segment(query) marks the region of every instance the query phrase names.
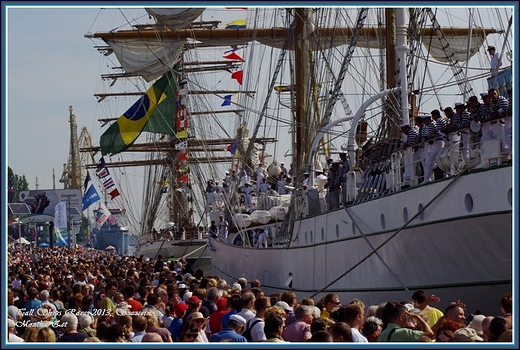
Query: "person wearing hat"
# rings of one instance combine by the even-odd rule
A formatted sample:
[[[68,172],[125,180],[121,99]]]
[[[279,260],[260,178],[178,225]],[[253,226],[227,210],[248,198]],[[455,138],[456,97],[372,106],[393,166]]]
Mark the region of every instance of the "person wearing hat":
[[[496,76],[501,65],[500,55],[496,52],[496,48],[494,46],[490,45],[487,50],[489,54],[491,57],[490,66],[491,66],[490,70],[491,74],[492,77],[496,77]]]
[[[400,125],[401,132],[405,135],[404,147],[410,149],[405,154],[404,168],[403,181],[403,186],[410,186],[410,182],[413,177],[415,177],[416,171],[413,171],[416,169],[416,165],[420,163],[421,156],[421,152],[417,151],[417,145],[419,141],[419,134],[418,129],[414,127],[412,128],[409,123],[405,123]]]
[[[453,116],[452,121],[455,127],[459,131],[461,135],[462,145],[462,157],[466,165],[469,161],[470,157],[470,136],[469,132],[470,120],[470,116],[467,110],[465,105],[461,102],[457,102],[454,107],[455,112]]]
[[[454,332],[454,342],[482,342],[483,338],[479,336],[475,330],[471,328],[464,327],[459,329]]]
[[[8,342],[24,342],[24,340],[16,334],[16,322],[13,320],[9,318],[8,321]]]
[[[246,320],[241,316],[237,314],[232,314],[229,318],[227,326],[217,333],[214,334],[210,337],[209,342],[220,342],[224,341],[229,342],[247,342],[247,339],[241,335],[242,332],[245,328],[246,324]]]
[[[500,96],[498,89],[488,89],[489,99],[489,113],[492,120],[496,121],[500,118],[500,123],[497,123],[495,127],[497,131],[497,136],[501,142],[502,148],[504,153],[510,154],[512,145],[512,118],[510,101],[503,96]]]
[[[253,208],[252,207],[252,195],[253,189],[250,183],[248,182],[246,182],[242,188],[241,190],[244,195],[244,199],[246,210],[247,212],[251,212]]]
[[[423,115],[423,126],[421,130],[421,136],[422,140],[426,141],[424,145],[423,155],[422,157],[423,161],[424,177],[421,185],[425,184],[433,180],[430,178],[433,170],[433,165],[435,157],[435,153],[433,148],[435,140],[437,139],[437,135],[436,122],[432,120],[431,115]]]
[[[489,118],[488,110],[485,105],[480,103],[477,96],[471,96],[468,100],[470,115],[470,119],[475,122],[481,123],[481,132],[480,141],[484,141],[492,139],[492,130],[490,127],[490,123],[485,123]]]
[[[189,321],[187,320],[183,322],[190,322],[194,323],[197,327],[198,332],[198,336],[196,342],[208,343],[208,339],[206,335],[206,321],[208,320],[202,313],[197,311],[198,312],[193,312]]]
[[[281,162],[280,165],[281,172],[285,178],[286,175],[287,177],[288,171],[286,167],[285,168],[284,162]]]
[[[260,185],[262,184],[265,177],[265,171],[263,168],[261,163],[259,163],[256,167],[254,171],[256,175],[256,191],[259,192],[260,192]]]
[[[188,308],[188,305],[180,302],[175,305],[174,310],[174,317],[170,324],[168,328],[171,334],[172,340],[175,342],[179,341],[179,339],[183,322],[183,319],[185,315]]]

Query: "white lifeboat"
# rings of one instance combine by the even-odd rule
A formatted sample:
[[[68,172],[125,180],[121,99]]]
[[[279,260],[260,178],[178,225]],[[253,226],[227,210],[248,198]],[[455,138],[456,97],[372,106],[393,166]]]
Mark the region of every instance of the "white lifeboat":
[[[270,209],[269,212],[274,219],[279,221],[284,220],[285,216],[287,213],[287,208],[283,206],[275,206]]]
[[[239,213],[234,215],[234,221],[236,222],[237,226],[241,228],[245,228],[251,225],[252,221],[251,217],[247,214],[243,214]]]
[[[256,210],[252,212],[250,216],[253,223],[264,224],[266,224],[271,220],[272,216],[270,212],[266,210]]]
[[[281,172],[281,168],[279,164],[275,161],[269,165],[267,169],[267,173],[271,176],[276,177],[278,177]]]

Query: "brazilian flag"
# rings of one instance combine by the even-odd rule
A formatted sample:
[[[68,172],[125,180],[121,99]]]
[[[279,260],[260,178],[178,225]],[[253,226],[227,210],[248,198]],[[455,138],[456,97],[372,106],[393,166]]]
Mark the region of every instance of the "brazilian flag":
[[[152,85],[140,99],[136,102],[103,133],[100,139],[100,144],[102,155],[112,154],[116,154],[126,150],[131,146],[143,131],[166,134],[175,136],[176,92],[178,88],[177,76],[172,69]]]

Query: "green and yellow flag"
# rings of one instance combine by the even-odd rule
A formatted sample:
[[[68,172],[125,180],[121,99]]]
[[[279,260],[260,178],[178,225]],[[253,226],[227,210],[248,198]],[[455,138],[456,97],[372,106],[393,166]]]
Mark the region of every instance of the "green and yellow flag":
[[[100,139],[100,144],[102,155],[113,154],[119,153],[129,148],[135,141],[143,131],[166,134],[175,136],[176,94],[178,88],[177,75],[171,70],[154,83],[138,101],[136,102],[103,133]]]

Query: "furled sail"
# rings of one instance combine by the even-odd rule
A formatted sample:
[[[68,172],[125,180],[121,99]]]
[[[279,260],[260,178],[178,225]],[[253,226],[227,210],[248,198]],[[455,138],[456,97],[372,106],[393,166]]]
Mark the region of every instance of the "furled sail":
[[[167,71],[175,63],[183,49],[186,39],[192,39],[206,46],[236,46],[255,40],[265,45],[277,48],[282,48],[287,36],[287,29],[281,28],[257,28],[253,29],[238,29],[180,30],[176,31],[153,29],[126,31],[115,33],[98,33],[94,36],[102,38],[113,50],[126,73],[132,73],[140,75],[149,82],[157,78]],[[468,29],[458,28],[452,28],[450,33],[444,32],[444,36],[455,55],[454,59],[462,62],[476,54],[488,35],[497,32],[493,29],[484,29],[472,34],[471,46],[468,53]],[[318,28],[311,33],[309,41],[311,50],[323,49],[324,41],[330,46],[346,45],[353,32],[353,28]],[[425,28],[421,31],[424,38],[434,37],[432,40],[423,39],[423,44],[434,58],[442,63],[448,61],[441,42],[436,38],[433,28]],[[361,48],[367,48],[378,49],[384,37],[379,34],[376,27],[362,29],[356,45]]]
[[[105,42],[110,45],[119,62],[124,69],[126,73],[139,75],[149,82],[159,77],[169,70],[176,63],[182,52],[184,45],[184,41],[165,41],[158,38],[148,40],[144,43],[142,39],[127,39],[105,38]]]
[[[456,36],[454,35],[446,36],[446,39],[454,55],[450,60],[447,56],[440,41],[436,40],[428,41],[430,40],[423,40],[423,46],[429,51],[430,55],[440,62],[444,62],[455,61],[464,62],[466,61],[477,53],[487,37],[482,33],[477,34],[473,33],[468,54],[468,44],[469,36]]]
[[[156,18],[157,22],[167,26],[170,30],[175,31],[186,28],[205,11],[205,8],[145,8],[146,12],[152,16]]]

